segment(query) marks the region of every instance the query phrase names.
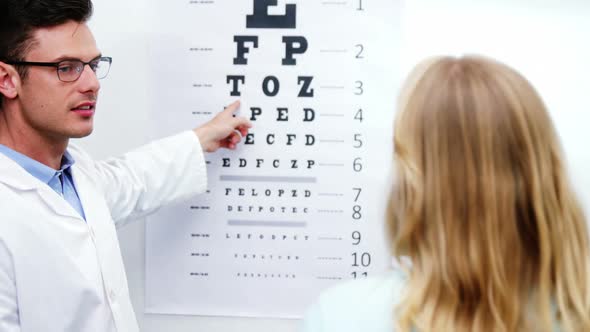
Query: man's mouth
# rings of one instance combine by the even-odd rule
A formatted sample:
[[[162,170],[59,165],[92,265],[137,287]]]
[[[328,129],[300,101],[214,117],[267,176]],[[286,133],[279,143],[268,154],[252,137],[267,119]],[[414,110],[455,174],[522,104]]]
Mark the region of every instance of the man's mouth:
[[[83,116],[89,116],[93,115],[95,108],[95,103],[93,102],[86,102],[80,104],[73,108],[71,110]]]

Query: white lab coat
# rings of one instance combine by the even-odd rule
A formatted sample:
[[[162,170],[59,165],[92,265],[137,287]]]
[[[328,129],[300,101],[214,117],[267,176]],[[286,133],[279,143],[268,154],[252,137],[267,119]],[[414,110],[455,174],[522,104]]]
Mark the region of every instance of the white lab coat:
[[[68,203],[48,186],[32,176],[10,159],[0,153],[0,332],[70,331],[75,332],[136,332],[138,328],[128,291],[127,281],[115,228],[125,220],[145,215],[165,204],[181,200],[204,191],[206,187],[206,167],[199,141],[194,133],[189,131],[148,144],[121,157],[98,163],[73,145],[68,148],[76,162],[72,167],[73,179],[84,209],[87,221],[86,223]]]

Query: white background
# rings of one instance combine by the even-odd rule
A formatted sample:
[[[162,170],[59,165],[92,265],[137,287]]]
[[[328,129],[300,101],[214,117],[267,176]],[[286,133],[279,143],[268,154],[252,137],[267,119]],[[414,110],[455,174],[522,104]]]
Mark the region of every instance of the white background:
[[[590,130],[588,126],[590,118],[590,45],[590,2],[582,0],[409,0],[405,2],[402,68],[406,71],[419,60],[428,55],[476,53],[492,56],[520,70],[535,86],[544,98],[551,112],[562,140],[569,164],[572,178],[586,211],[590,211]],[[103,54],[114,57],[114,64],[108,78],[103,81],[94,135],[80,141],[96,159],[121,153],[146,142],[156,136],[149,131],[147,79],[150,70],[147,56],[149,23],[144,8],[146,0],[94,0],[95,12],[91,25]],[[127,271],[132,299],[142,331],[201,331],[205,332],[252,331],[263,332],[296,331],[298,321],[284,320],[149,315],[143,314],[144,289],[144,224],[137,222],[120,230],[120,240]],[[368,7],[371,0],[363,0]],[[395,96],[391,96],[391,102],[395,103]]]

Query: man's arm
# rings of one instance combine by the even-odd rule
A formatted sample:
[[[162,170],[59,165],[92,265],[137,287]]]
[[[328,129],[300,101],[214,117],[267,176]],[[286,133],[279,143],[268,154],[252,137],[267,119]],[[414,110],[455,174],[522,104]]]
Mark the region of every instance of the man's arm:
[[[150,143],[126,154],[121,158],[115,158],[102,162],[97,162],[95,167],[106,197],[113,219],[117,222],[122,220],[140,217],[150,213],[164,205],[182,200],[205,191],[207,186],[206,167],[203,151],[213,152],[221,148],[235,149],[242,136],[246,135],[251,125],[249,121],[242,117],[234,117],[233,113],[238,109],[239,103],[235,102],[208,122],[193,130]]]

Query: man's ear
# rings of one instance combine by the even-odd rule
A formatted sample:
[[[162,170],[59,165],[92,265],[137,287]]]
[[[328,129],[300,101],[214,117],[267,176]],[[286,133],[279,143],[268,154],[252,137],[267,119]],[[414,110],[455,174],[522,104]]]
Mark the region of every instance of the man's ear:
[[[20,84],[20,77],[18,73],[14,67],[0,61],[0,92],[5,98],[10,99],[15,99],[18,95],[18,88]]]

